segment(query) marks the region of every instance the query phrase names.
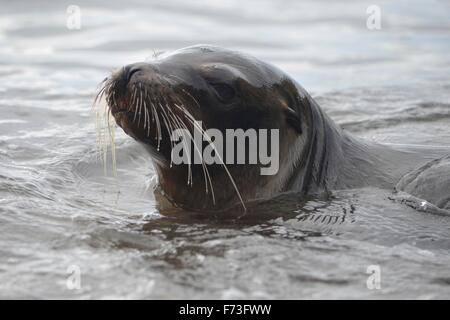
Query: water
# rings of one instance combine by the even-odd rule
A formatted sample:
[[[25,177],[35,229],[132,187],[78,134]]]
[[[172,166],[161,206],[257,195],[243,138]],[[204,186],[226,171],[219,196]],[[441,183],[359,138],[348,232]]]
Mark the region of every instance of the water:
[[[337,123],[357,135],[381,142],[450,146],[450,19],[450,4],[445,1],[414,1],[378,2],[381,8],[381,30],[368,30],[366,25],[368,1],[347,1],[336,4],[332,1],[243,1],[196,3],[173,1],[109,1],[107,7],[99,3],[76,1],[82,11],[81,30],[66,29],[66,1],[14,2],[2,1],[0,8],[0,245],[0,298],[424,298],[450,298],[450,217],[416,210],[392,199],[392,191],[369,188],[335,192],[331,199],[299,199],[294,195],[286,195],[269,203],[257,205],[249,216],[239,221],[189,213],[159,211],[152,192],[154,172],[148,157],[142,148],[118,130],[117,143],[117,175],[104,175],[102,162],[97,159],[94,118],[90,108],[97,84],[113,69],[128,63],[144,60],[157,52],[199,43],[208,43],[241,50],[278,65],[302,84]],[[371,265],[381,270],[381,290],[369,290],[366,283]],[[78,270],[81,275],[81,289],[72,289]]]

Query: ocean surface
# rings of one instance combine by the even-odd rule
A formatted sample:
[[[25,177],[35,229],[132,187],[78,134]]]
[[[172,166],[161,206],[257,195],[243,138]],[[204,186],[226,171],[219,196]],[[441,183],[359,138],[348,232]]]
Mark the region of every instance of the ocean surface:
[[[450,298],[450,217],[414,209],[394,199],[392,191],[373,188],[335,191],[330,199],[298,199],[288,195],[260,208],[260,213],[242,221],[213,218],[209,216],[159,211],[153,192],[155,174],[149,157],[141,147],[118,128],[116,137],[117,173],[113,173],[110,160],[105,171],[97,152],[95,120],[91,107],[98,85],[111,71],[126,64],[145,60],[162,51],[168,51],[195,44],[212,44],[243,51],[279,66],[306,88],[330,116],[348,131],[371,140],[386,143],[450,147],[450,3],[446,1],[377,1],[381,14],[381,29],[369,29],[367,25],[369,1],[192,1],[75,1],[81,12],[80,29],[73,28],[72,1],[0,1],[0,298],[122,299],[223,299],[285,299],[388,298],[437,299]]]

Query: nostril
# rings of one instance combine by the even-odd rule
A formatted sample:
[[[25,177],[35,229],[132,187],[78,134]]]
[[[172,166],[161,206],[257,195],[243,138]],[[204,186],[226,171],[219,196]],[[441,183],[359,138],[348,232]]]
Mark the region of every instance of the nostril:
[[[142,68],[135,66],[128,67],[130,66],[126,67],[124,67],[124,73],[126,80],[127,84],[130,81],[132,76],[136,73],[142,70],[140,69]]]
[[[130,80],[132,76],[139,71],[141,71],[141,69],[137,67],[133,67],[135,68],[131,68],[129,74],[129,78]]]

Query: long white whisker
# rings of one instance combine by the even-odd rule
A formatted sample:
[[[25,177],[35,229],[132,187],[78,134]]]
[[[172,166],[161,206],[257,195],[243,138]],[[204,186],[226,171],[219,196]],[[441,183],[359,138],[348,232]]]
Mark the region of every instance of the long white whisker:
[[[147,133],[150,138],[151,129],[151,125],[150,114],[151,116],[151,117],[154,121],[154,113],[153,115],[154,110],[152,107],[152,102],[151,95],[147,91],[145,88],[144,92],[144,96],[148,102],[149,109],[150,109],[148,113],[148,129]],[[144,103],[147,110],[147,105],[145,101],[144,102]]]
[[[134,89],[133,94],[134,98],[131,102],[130,105],[134,105],[135,110],[134,114],[133,123],[135,123],[137,118],[138,111],[137,100],[137,89],[135,86]],[[136,98],[136,102],[135,100]]]
[[[232,176],[218,151],[215,147],[214,144],[209,136],[204,129],[200,127],[198,123],[192,115],[184,108],[183,108],[176,104],[173,104],[183,112],[185,112],[184,113],[194,126],[199,128],[199,129],[206,138],[216,153],[221,163],[221,164],[226,172],[236,192],[245,211],[246,211],[246,207],[243,200],[239,190]]]
[[[157,151],[161,150],[160,149],[160,142],[162,138],[161,137],[161,126],[158,113],[153,103],[151,103],[152,107],[154,111],[156,121],[157,129],[157,136],[155,137],[157,140]]]
[[[192,186],[193,184],[193,178],[191,165],[191,161],[189,161],[188,164],[188,175],[187,184]],[[190,147],[187,151],[188,147],[187,143],[183,138],[183,142],[182,140],[185,149],[188,154],[189,159],[191,159],[191,153]],[[180,122],[178,122],[178,125],[180,129],[183,128],[184,123]],[[177,118],[175,114],[174,115],[174,119],[177,123]],[[190,134],[189,130],[184,126],[189,134]],[[171,112],[170,108],[168,108],[169,112]],[[172,160],[171,158],[171,162],[172,164]]]
[[[198,102],[190,93],[185,90],[186,89],[181,88],[181,91],[185,94],[192,99],[197,106],[199,108],[200,108],[200,104]],[[183,84],[185,81],[183,79],[175,75],[169,74],[168,76],[176,79],[181,81]]]
[[[138,102],[139,106],[139,113],[138,128],[139,126],[141,121],[141,117],[143,114],[142,107],[143,109],[142,92],[142,88],[140,82],[139,85],[139,101],[138,99],[139,103]]]
[[[171,123],[170,118],[166,110],[170,110],[169,103],[168,105],[167,100],[163,98],[165,103],[165,109],[164,107],[161,103],[159,99],[157,99],[157,104],[158,102],[159,106],[166,117],[166,118],[168,122],[170,131],[174,131],[173,130],[171,126]],[[171,146],[173,149],[174,143],[171,139]],[[169,135],[170,137],[170,132]]]
[[[193,143],[196,150],[200,157],[202,166],[205,183],[205,191],[207,195],[208,193],[208,182],[211,189],[211,193],[214,205],[215,203],[215,196],[214,189],[208,167],[204,161],[203,156],[197,145],[195,140],[193,139],[191,135],[190,134],[190,138]],[[187,128],[187,127],[183,120],[179,117],[174,114],[179,121],[181,122],[188,132],[190,132]],[[177,98],[178,101],[181,102],[180,105],[183,109],[185,107],[184,106],[181,101]],[[196,130],[195,126],[193,126],[193,129]]]
[[[202,163],[201,163],[203,171],[205,183],[205,191],[207,194],[209,193],[208,184],[209,183],[211,189],[211,193],[214,205],[215,203],[215,195],[214,190],[209,172],[209,170],[206,164],[203,159],[203,156],[197,145],[195,140],[192,137],[192,136],[185,123],[177,116],[178,119],[182,122],[185,129],[188,130],[190,139],[193,143],[195,148],[201,159]],[[194,126],[194,130],[199,130],[195,128]]]
[[[146,102],[144,100],[143,105],[144,103],[144,109],[145,115],[144,120],[145,118],[144,123],[144,131],[147,128],[149,134],[150,130],[150,126],[149,115],[147,108]]]

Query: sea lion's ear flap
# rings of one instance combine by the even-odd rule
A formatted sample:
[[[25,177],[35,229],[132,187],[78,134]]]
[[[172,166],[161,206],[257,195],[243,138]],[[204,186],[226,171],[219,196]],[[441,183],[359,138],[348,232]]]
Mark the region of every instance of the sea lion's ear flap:
[[[290,125],[296,130],[298,134],[302,134],[302,129],[301,120],[295,111],[289,107],[288,107],[284,109],[287,123]]]

